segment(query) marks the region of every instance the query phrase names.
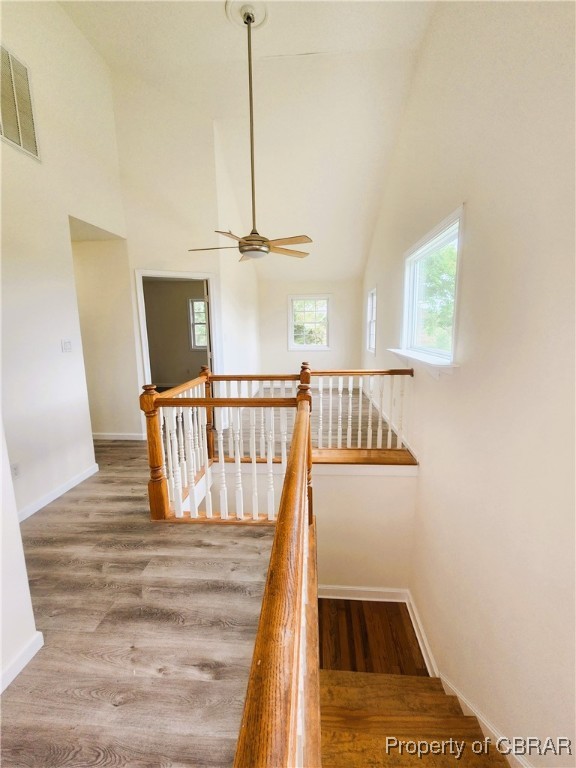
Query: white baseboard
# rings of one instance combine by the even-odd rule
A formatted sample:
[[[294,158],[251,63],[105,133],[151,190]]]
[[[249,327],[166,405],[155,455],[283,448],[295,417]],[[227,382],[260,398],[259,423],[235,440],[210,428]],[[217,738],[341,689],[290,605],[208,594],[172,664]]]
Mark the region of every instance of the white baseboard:
[[[146,435],[142,433],[93,433],[92,436],[94,440],[115,440],[138,441],[146,441]]]
[[[415,631],[416,636],[429,674],[434,677],[438,676],[438,670],[429,644],[424,631],[420,618],[409,589],[398,588],[357,587],[337,585],[318,585],[318,598],[369,600],[392,602],[402,602],[406,603]]]
[[[440,678],[446,693],[457,697],[465,715],[472,715],[476,717],[479,723],[484,736],[490,738],[490,745],[492,749],[496,749],[496,743],[505,736],[489,721],[487,717],[473,705],[446,676],[440,673]],[[525,756],[509,754],[511,755],[504,755],[512,768],[533,768],[532,764],[526,760]]]
[[[14,659],[6,667],[2,669],[0,693],[3,692],[31,660],[44,644],[44,639],[41,632],[36,631]]]
[[[18,517],[21,522],[48,504],[56,499],[69,490],[99,471],[98,464],[94,463],[85,470],[71,478],[67,481],[18,511]]]
[[[406,602],[409,598],[409,591],[405,589],[345,586],[341,585],[325,585],[319,584],[318,589],[318,598],[342,599],[382,601],[393,602]]]

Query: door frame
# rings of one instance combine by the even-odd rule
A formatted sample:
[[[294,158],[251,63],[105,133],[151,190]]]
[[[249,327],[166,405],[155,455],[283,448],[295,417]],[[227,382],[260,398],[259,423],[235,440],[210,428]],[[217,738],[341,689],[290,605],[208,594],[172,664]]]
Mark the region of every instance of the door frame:
[[[188,272],[161,270],[151,270],[135,269],[136,293],[139,326],[142,367],[145,383],[152,383],[145,306],[143,284],[143,277],[153,277],[161,279],[174,279],[200,281],[206,281],[208,288],[209,314],[209,334],[211,342],[211,350],[213,372],[220,372],[222,357],[222,337],[220,325],[219,296],[219,285],[218,278],[214,273],[200,272]]]

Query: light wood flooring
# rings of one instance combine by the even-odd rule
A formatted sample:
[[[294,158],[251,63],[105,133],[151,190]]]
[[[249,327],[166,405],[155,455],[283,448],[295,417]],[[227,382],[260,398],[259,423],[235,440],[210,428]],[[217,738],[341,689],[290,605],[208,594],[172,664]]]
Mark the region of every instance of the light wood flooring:
[[[44,633],[45,646],[2,695],[2,768],[84,768],[97,767],[156,768],[223,767],[232,765],[274,529],[265,527],[156,525],[150,522],[146,488],[148,474],[145,443],[115,441],[96,444],[100,472],[23,522],[22,531],[37,628]]]

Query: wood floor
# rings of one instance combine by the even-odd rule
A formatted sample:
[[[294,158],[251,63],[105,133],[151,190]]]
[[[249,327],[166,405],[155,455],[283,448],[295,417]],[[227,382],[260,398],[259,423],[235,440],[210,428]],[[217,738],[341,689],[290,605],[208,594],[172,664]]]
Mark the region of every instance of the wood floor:
[[[22,530],[37,627],[44,633],[45,646],[2,695],[2,768],[79,768],[100,767],[153,768],[224,767],[232,764],[274,529],[265,527],[159,525],[150,523],[146,491],[148,472],[144,442],[102,442],[96,447],[100,472],[25,521]]]
[[[427,670],[407,608],[404,603],[320,598],[319,602],[320,668],[326,670],[428,676]]]

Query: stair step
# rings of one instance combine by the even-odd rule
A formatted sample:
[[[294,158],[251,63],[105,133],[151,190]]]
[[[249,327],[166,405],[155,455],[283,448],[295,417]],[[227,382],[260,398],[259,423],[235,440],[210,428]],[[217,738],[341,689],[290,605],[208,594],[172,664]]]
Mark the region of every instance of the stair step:
[[[486,754],[484,737],[476,718],[463,715],[456,697],[445,694],[440,679],[414,676],[320,670],[321,706],[322,768],[371,768],[376,765],[392,768],[447,768],[456,765],[460,768],[507,768],[508,764],[492,744]],[[417,742],[427,745],[435,744],[434,750],[441,754],[417,754]],[[479,755],[473,752],[472,745],[475,741]],[[410,744],[401,750],[399,741]]]
[[[403,741],[426,741],[429,745],[432,741],[445,742],[444,754],[430,754],[424,755],[410,754],[405,750],[400,754],[399,749],[391,744],[387,752],[385,739],[369,733],[358,732],[351,730],[334,730],[322,726],[322,768],[416,768],[455,768],[510,768],[504,757],[491,744],[487,753],[475,754],[472,750],[473,740],[459,738],[453,735],[452,754],[448,739],[424,737],[418,739],[417,735]],[[456,752],[457,744],[461,745],[465,741],[459,761]],[[398,741],[403,740],[398,736]]]
[[[416,713],[398,714],[394,711],[386,713],[377,713],[370,710],[348,710],[333,706],[321,709],[322,724],[333,730],[363,732],[382,737],[391,736],[407,739],[447,739],[451,737],[461,739],[484,739],[476,717],[453,714],[441,714],[435,715]]]
[[[364,695],[369,696],[384,692],[389,693],[414,691],[444,694],[444,690],[440,678],[436,677],[404,675],[400,674],[386,674],[366,672],[360,672],[325,670],[320,670],[321,687],[356,689]]]

